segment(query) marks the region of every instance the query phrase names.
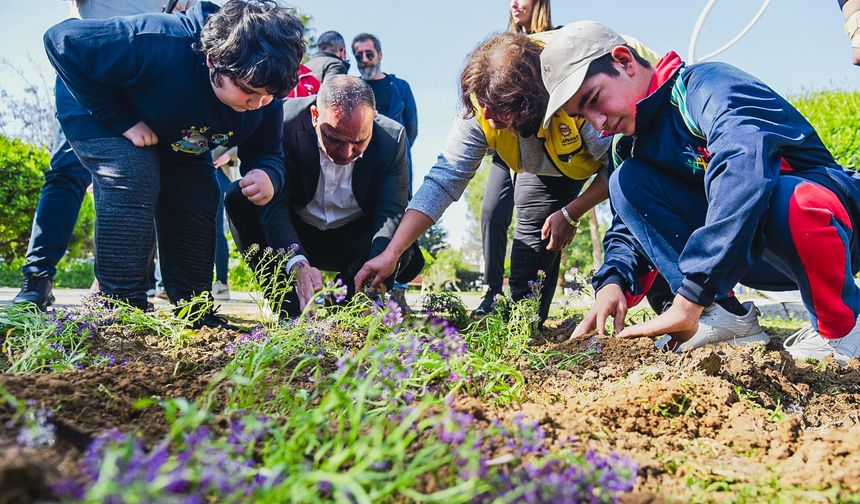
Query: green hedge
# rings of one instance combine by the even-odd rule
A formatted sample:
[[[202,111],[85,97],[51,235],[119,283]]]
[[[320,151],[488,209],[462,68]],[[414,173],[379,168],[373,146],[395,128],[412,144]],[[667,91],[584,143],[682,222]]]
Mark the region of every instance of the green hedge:
[[[49,166],[49,154],[43,149],[0,135],[0,259],[9,262],[26,254],[33,216],[44,179],[43,175]]]
[[[825,144],[830,150],[837,162],[848,168],[856,169],[860,167],[860,92],[829,90],[807,92],[802,95],[792,98],[791,101],[816,129]]]
[[[8,278],[0,278],[6,284],[12,277],[17,278],[14,273],[15,265],[19,268],[25,255],[31,231],[32,221],[44,180],[44,174],[49,168],[50,155],[46,150],[23,142],[0,135],[0,260],[3,264],[4,275],[13,275]],[[79,272],[70,275],[77,278],[72,284],[84,283],[81,261],[91,257],[93,250],[93,235],[95,219],[95,211],[92,196],[87,194],[83,201],[66,257],[69,261],[69,269]],[[65,270],[60,270],[57,275],[65,274]]]

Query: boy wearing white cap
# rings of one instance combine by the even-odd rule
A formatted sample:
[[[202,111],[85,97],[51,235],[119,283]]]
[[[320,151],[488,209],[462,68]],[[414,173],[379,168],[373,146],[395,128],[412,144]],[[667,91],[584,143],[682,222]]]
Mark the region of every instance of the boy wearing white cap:
[[[593,279],[597,296],[593,307],[571,336],[575,338],[595,329],[603,332],[604,321],[611,315],[620,337],[671,335],[663,341],[670,349],[682,350],[722,341],[739,343],[769,340],[759,326],[752,303],[739,304],[731,292],[736,283],[774,290],[799,289],[813,324],[788,338],[783,345],[796,358],[823,358],[831,354],[839,363],[860,355],[860,330],[857,326],[860,292],[852,277],[860,268],[860,244],[854,229],[860,222],[860,178],[837,164],[812,127],[793,106],[759,80],[725,63],[705,63],[688,66],[672,51],[652,67],[643,64],[618,34],[600,23],[585,21],[566,25],[541,53],[543,80],[550,94],[545,123],[559,110],[583,116],[596,129],[619,135],[613,152],[616,168],[610,179],[610,198],[617,216],[605,238],[606,261]],[[629,295],[642,294],[645,272],[658,269],[676,294],[671,309],[649,321],[623,329]]]

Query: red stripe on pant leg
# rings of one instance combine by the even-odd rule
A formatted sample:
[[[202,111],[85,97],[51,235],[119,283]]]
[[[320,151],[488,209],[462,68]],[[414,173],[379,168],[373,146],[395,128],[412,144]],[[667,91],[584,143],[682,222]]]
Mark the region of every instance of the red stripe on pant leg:
[[[626,290],[624,294],[629,308],[635,306],[644,298],[645,298],[647,293],[653,284],[659,273],[657,269],[653,269],[643,275],[639,279],[640,285],[642,289],[642,293],[634,295]]]
[[[842,295],[843,287],[846,281],[846,270],[847,252],[844,244],[832,222],[834,218],[851,229],[851,224],[846,210],[833,192],[821,186],[803,181],[796,186],[789,203],[788,213],[791,236],[799,257],[805,269],[810,288],[813,305],[818,322],[819,333],[826,338],[840,338],[852,330],[855,324],[855,318],[852,309],[843,302]]]

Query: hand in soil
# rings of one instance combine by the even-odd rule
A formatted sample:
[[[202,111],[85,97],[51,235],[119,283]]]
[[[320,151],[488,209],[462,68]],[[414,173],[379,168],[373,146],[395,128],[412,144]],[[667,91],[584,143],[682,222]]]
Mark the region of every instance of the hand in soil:
[[[357,292],[363,290],[374,290],[378,292],[384,292],[384,280],[394,274],[399,256],[390,251],[387,247],[382,253],[364,263],[364,264],[355,277],[355,288]]]
[[[680,295],[676,295],[671,307],[662,314],[648,321],[631,326],[619,332],[617,336],[621,338],[648,337],[661,336],[665,334],[670,334],[677,343],[681,343],[691,338],[698,328],[698,322],[704,307],[686,299]]]
[[[624,321],[628,308],[626,299],[620,286],[616,284],[607,284],[596,293],[595,302],[580,324],[574,330],[568,341],[575,340],[589,336],[596,330],[601,336],[605,336],[605,325],[608,317],[612,316],[616,333],[620,332],[624,327]]]

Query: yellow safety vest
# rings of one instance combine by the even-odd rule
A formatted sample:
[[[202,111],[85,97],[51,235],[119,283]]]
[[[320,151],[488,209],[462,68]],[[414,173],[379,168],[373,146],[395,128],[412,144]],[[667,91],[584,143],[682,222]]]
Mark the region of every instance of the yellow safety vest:
[[[572,179],[585,180],[601,169],[601,163],[592,157],[585,147],[579,130],[586,121],[582,118],[572,118],[560,109],[552,118],[549,128],[540,128],[535,137],[543,139],[545,153],[561,174]],[[493,128],[483,116],[474,94],[471,98],[476,113],[476,117],[485,135],[490,149],[494,150],[511,169],[519,173],[523,172],[520,160],[519,137],[516,132],[508,128],[502,129]],[[659,60],[659,56],[636,39],[627,35],[622,35],[628,43],[632,47],[642,56],[653,63]],[[544,46],[554,34],[554,30],[529,35],[529,37]]]
[[[601,169],[602,165],[598,160],[594,159],[585,147],[579,131],[585,120],[572,118],[563,112],[554,116],[548,129],[540,128],[536,136],[544,141],[544,152],[561,174],[569,178],[580,180],[587,179]],[[472,101],[476,111],[475,116],[483,131],[490,149],[496,152],[511,169],[518,173],[524,172],[520,162],[520,136],[509,128],[499,129],[493,128],[483,116],[476,98],[472,95]]]

